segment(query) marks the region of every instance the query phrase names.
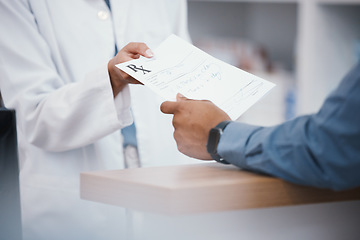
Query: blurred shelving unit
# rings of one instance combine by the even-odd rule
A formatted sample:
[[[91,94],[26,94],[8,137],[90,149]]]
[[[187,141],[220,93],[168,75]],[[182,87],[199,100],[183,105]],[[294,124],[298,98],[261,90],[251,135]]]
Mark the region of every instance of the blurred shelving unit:
[[[297,64],[297,73],[299,98],[299,109],[300,113],[308,113],[316,111],[321,105],[324,99],[329,92],[334,89],[339,82],[355,63],[358,60],[356,47],[360,39],[360,0],[324,0],[312,1],[308,0],[301,3],[301,8],[299,14],[299,40]]]
[[[360,1],[358,0],[317,0],[318,3],[323,4],[327,4],[344,5],[344,4],[349,5],[360,4]]]
[[[189,0],[189,28],[191,36],[195,45],[206,40],[211,42],[215,39],[237,39],[265,49],[270,61],[276,68],[282,70],[275,73],[262,73],[255,69],[254,73],[276,83],[279,86],[248,112],[244,114],[244,120],[254,124],[273,125],[289,118],[286,114],[291,106],[297,115],[316,112],[323,102],[328,93],[333,90],[344,76],[359,59],[360,33],[360,0],[230,0]],[[223,50],[230,52],[225,57],[220,53],[223,48],[222,46],[211,54],[231,64],[238,64],[231,57],[231,48]],[[296,86],[296,107],[289,105],[288,95],[293,86]],[[198,44],[201,49],[207,44]],[[293,99],[289,102],[293,105]]]

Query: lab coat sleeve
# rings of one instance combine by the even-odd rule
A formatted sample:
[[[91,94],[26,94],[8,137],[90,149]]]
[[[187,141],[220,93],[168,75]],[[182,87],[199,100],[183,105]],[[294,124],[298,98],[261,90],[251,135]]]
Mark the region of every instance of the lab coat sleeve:
[[[274,127],[262,127],[252,126],[237,122],[230,123],[226,128],[221,138],[218,149],[220,155],[229,162],[242,168],[269,174],[279,177],[294,183],[322,188],[330,188],[336,190],[342,190],[360,186],[360,110],[360,63],[356,68],[347,75],[336,90],[327,98],[320,111],[316,114],[299,117]]]
[[[74,81],[60,77],[57,71],[57,67],[52,59],[52,52],[39,31],[29,5],[24,1],[15,0],[13,1],[0,1],[0,31],[2,35],[0,39],[0,86],[6,107],[16,109],[18,128],[25,133],[28,141],[38,147],[50,151],[64,151],[88,145],[111,133],[131,123],[130,100],[128,86],[114,99],[108,74],[106,63],[95,70],[79,81]]]

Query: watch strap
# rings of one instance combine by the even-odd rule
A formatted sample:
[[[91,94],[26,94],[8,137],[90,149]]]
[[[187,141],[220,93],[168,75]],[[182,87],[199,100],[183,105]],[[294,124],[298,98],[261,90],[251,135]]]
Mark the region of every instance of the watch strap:
[[[208,151],[209,153],[214,160],[220,163],[225,164],[231,164],[228,162],[220,156],[217,152],[217,147],[219,142],[218,141],[216,147],[216,151],[214,152],[210,152],[208,148]],[[219,123],[214,129],[218,129],[222,132],[219,133],[223,134],[222,133],[227,126],[231,121],[223,121]],[[220,142],[220,139],[219,140]]]
[[[227,121],[223,121],[218,124],[215,128],[221,129],[223,131],[230,122],[231,124],[231,121],[225,120]]]

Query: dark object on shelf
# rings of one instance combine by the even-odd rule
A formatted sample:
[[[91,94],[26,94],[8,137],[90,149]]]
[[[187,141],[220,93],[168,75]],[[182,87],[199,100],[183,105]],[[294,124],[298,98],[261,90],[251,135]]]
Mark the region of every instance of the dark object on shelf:
[[[0,94],[0,108],[4,107],[4,102],[3,104],[2,98],[1,91]]]
[[[6,239],[21,240],[22,238],[21,215],[19,181],[19,167],[17,147],[16,121],[15,116],[15,111],[2,108],[0,108],[0,239]]]

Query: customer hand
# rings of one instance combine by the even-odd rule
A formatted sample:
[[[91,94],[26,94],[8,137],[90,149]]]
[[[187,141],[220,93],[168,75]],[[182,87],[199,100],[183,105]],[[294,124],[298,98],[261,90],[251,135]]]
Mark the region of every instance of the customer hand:
[[[229,116],[223,111],[211,102],[206,100],[190,100],[178,93],[176,102],[172,102],[168,101],[161,104],[161,111],[166,114],[173,114],[174,137],[179,151],[188,156],[204,160],[210,160],[212,159],[206,148],[210,129],[214,127],[221,122],[227,120],[231,120]]]
[[[118,52],[116,56],[110,60],[108,64],[108,68],[112,89],[113,89],[114,97],[128,84],[142,84],[136,80],[126,73],[122,71],[114,65],[121,63],[132,60],[132,59],[136,59],[142,56],[150,58],[153,57],[153,54],[149,47],[144,43],[133,42],[128,44]]]

